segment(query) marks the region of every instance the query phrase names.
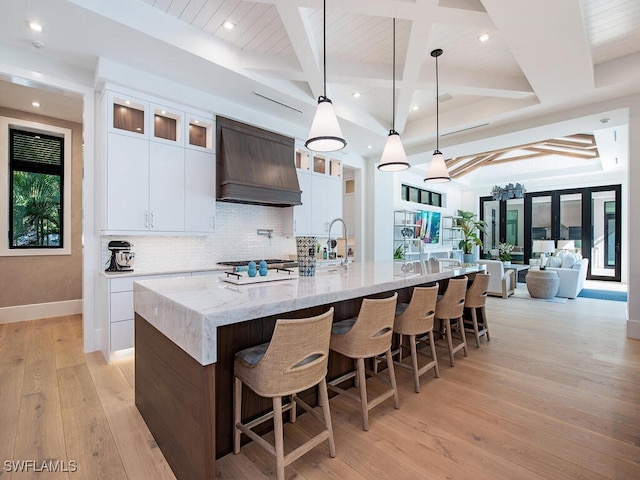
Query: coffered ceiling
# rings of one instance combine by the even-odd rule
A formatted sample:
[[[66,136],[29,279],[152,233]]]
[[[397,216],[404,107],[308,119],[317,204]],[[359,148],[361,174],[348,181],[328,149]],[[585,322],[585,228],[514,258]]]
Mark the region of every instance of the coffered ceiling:
[[[337,110],[349,150],[377,161],[386,139],[392,116],[392,18],[397,17],[396,125],[413,164],[427,162],[435,146],[435,78],[433,48],[445,50],[439,60],[441,145],[455,145],[464,134],[640,91],[640,1],[628,0],[327,0],[326,24],[327,92]],[[30,0],[3,0],[3,14],[0,18],[0,53],[21,54],[35,65],[54,61],[94,76],[99,58],[106,58],[179,82],[275,120],[264,126],[304,140],[315,110],[316,100],[323,90],[323,17],[321,0]],[[479,166],[499,159],[481,160],[476,156],[472,160],[448,159],[457,176],[465,176],[464,162]],[[34,19],[44,24],[42,33],[29,32],[26,24]],[[542,144],[525,146],[540,156]],[[575,135],[592,135],[594,131],[575,131]],[[44,48],[33,49],[32,42],[41,42]],[[490,37],[482,43],[478,38],[485,33]],[[224,22],[235,25],[227,30]]]

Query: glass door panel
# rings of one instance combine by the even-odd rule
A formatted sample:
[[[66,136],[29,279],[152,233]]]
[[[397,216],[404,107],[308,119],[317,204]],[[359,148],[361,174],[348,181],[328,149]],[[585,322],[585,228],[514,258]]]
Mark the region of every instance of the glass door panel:
[[[483,201],[482,219],[486,222],[486,235],[483,236],[483,258],[498,258],[498,244],[500,241],[500,202],[496,200]]]
[[[551,239],[552,219],[552,196],[537,196],[532,199],[532,217],[531,240],[538,240]]]
[[[514,263],[526,263],[524,257],[524,199],[511,199],[507,200],[506,211],[506,243],[513,245],[514,249],[511,253],[511,261]]]
[[[564,194],[560,195],[560,229],[558,237],[558,248],[561,249],[582,254],[582,193],[573,193],[571,194]]]
[[[615,278],[620,275],[619,229],[617,223],[618,214],[617,209],[616,190],[591,192],[591,211],[592,233],[591,260],[591,277]]]

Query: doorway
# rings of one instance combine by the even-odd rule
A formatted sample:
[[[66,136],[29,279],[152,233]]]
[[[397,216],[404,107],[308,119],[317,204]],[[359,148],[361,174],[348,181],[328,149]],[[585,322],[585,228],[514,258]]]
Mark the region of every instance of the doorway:
[[[528,193],[522,201],[523,210],[520,205],[508,203],[516,200],[494,200],[490,197],[480,197],[481,219],[487,222],[487,235],[483,236],[483,257],[491,257],[499,241],[524,246],[524,263],[537,254],[532,248],[534,240],[552,240],[556,249],[579,253],[590,261],[586,279],[621,282],[621,185],[612,185],[574,189]]]

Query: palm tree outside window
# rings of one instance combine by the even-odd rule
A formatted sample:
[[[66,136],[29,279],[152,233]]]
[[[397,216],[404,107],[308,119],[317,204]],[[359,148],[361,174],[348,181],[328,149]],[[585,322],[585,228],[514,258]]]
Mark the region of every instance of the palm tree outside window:
[[[44,248],[63,248],[63,214],[64,162],[64,138],[42,133],[10,128],[10,142],[9,149],[10,172],[9,213],[10,217],[9,248],[15,249]]]

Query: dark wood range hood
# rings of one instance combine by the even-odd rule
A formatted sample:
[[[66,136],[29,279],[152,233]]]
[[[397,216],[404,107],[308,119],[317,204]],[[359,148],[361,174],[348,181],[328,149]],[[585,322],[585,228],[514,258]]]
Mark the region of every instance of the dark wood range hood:
[[[294,139],[223,117],[217,116],[216,121],[217,194],[217,199],[221,201],[282,207],[301,205],[301,194],[294,162]]]

